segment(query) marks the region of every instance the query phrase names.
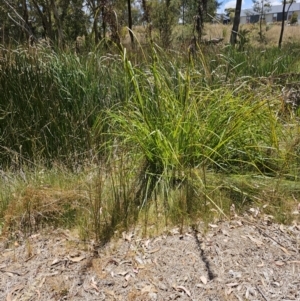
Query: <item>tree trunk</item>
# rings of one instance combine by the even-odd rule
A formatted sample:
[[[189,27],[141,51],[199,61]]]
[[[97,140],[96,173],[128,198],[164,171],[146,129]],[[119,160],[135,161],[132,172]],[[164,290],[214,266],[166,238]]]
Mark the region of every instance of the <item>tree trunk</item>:
[[[231,45],[233,45],[234,46],[237,42],[237,37],[240,21],[240,17],[242,2],[242,0],[236,0],[236,5],[235,14],[232,31],[230,41]]]
[[[146,0],[141,0],[143,12],[143,21],[146,22],[147,30],[147,35],[151,42],[152,44],[152,27],[150,11],[150,7],[147,2]]]
[[[51,0],[51,6],[53,13],[53,14],[55,21],[56,24],[58,37],[57,36],[58,42],[58,47],[61,48],[63,47],[63,31],[60,17],[58,11],[58,10],[54,1],[55,0]]]
[[[36,8],[37,12],[41,19],[43,28],[43,35],[42,33],[43,38],[47,38],[47,37],[51,39],[53,38],[52,33],[51,15],[49,12],[49,7],[47,10],[45,6],[42,7],[42,10],[36,0],[32,0],[33,3],[35,8]],[[48,14],[49,18],[47,18],[47,14]]]
[[[94,39],[95,45],[99,45],[98,44],[101,39],[101,34],[99,33],[98,22],[99,17],[100,13],[100,8],[98,5],[97,8],[94,9],[95,12],[94,13],[93,29],[94,31]]]
[[[99,43],[99,34],[97,21],[96,17],[98,17],[98,14],[95,14],[94,20],[93,23],[94,39],[95,46],[96,45]]]
[[[102,39],[101,34],[99,31],[98,23],[100,14],[101,2],[100,0],[87,0],[87,3],[91,12],[92,12],[92,17],[93,21],[91,37],[92,36],[94,35],[94,41],[95,45],[98,45],[99,41]]]
[[[262,26],[262,21],[264,14],[264,1],[262,1],[261,4],[262,4],[261,6],[260,13],[259,28],[260,28],[259,31],[260,40],[262,43],[263,39]]]
[[[5,24],[3,20],[2,29],[2,45],[5,45]]]
[[[279,39],[278,48],[281,49],[283,37],[285,22],[285,14],[286,0],[283,0],[283,17],[281,26],[281,30]],[[287,15],[289,11],[291,6],[294,2],[294,0],[292,0],[289,5],[287,12]]]
[[[183,0],[182,5],[182,25],[185,25],[185,0]]]
[[[103,38],[106,39],[106,14],[105,7],[103,6],[101,7],[102,23],[102,28]]]
[[[195,22],[196,22],[195,27],[198,37],[198,43],[200,43],[201,42],[203,26],[204,18],[204,12],[203,1],[201,0],[199,0],[198,5],[198,13],[196,17]]]
[[[132,46],[134,43],[134,38],[132,30],[132,19],[131,4],[131,0],[127,0],[128,8],[128,21],[129,33],[131,41]]]
[[[24,36],[28,41],[29,37],[29,33],[31,30],[31,26],[29,25],[29,21],[28,10],[26,0],[22,0],[22,6],[23,16],[22,16],[24,20],[25,23],[24,26],[27,27],[27,31],[25,30],[23,30],[24,34]]]

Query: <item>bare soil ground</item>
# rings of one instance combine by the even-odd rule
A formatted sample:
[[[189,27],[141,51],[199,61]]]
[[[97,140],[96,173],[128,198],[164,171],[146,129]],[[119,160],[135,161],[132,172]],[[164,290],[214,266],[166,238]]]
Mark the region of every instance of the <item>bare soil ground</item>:
[[[300,226],[296,224],[289,226],[274,224],[269,221],[253,220],[243,217],[237,217],[230,221],[210,224],[204,234],[199,224],[198,230],[188,229],[180,234],[178,229],[170,230],[159,236],[152,238],[140,238],[135,230],[129,233],[124,233],[101,248],[92,244],[83,244],[68,230],[58,229],[35,234],[26,239],[20,239],[14,243],[4,240],[0,243],[0,300],[131,300],[264,300],[300,300]]]

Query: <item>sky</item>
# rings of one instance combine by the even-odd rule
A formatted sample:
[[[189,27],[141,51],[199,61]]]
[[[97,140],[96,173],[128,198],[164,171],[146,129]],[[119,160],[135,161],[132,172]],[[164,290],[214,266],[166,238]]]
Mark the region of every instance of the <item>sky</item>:
[[[218,11],[218,13],[223,13],[225,8],[235,8],[236,2],[236,0],[224,0],[221,6]],[[253,7],[253,1],[251,0],[243,0],[242,5],[242,10],[247,9],[249,9]],[[282,1],[278,0],[271,0],[271,5],[281,5],[282,3]]]

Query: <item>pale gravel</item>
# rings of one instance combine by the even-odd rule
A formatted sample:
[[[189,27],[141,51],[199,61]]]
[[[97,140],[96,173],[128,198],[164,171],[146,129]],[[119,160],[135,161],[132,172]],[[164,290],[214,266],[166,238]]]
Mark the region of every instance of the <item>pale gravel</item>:
[[[268,221],[238,218],[208,226],[208,231],[200,230],[204,228],[200,223],[197,230],[188,228],[182,233],[176,228],[154,238],[139,238],[137,229],[124,234],[101,247],[95,246],[91,242],[84,244],[68,231],[60,229],[44,231],[33,235],[26,239],[19,238],[17,243],[3,239],[0,243],[0,300],[12,301],[39,300],[190,300],[208,301],[227,300],[248,300],[277,301],[300,300],[300,226],[296,224],[289,226],[274,224]]]

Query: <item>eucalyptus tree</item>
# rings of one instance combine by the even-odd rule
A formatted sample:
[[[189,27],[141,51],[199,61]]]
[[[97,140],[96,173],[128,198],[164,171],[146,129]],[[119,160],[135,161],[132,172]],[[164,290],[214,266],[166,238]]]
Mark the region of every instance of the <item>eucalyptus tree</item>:
[[[78,36],[80,36],[87,35],[90,25],[88,17],[84,10],[84,1],[82,0],[71,0],[66,10],[64,10],[63,21],[64,22],[63,26],[66,37],[69,41],[75,41]]]
[[[35,18],[41,31],[43,38],[48,38],[59,47],[62,48],[66,42],[71,42],[75,40],[76,36],[84,34],[87,32],[86,26],[87,22],[87,16],[84,10],[85,0],[27,0],[31,7],[32,13],[36,16]]]
[[[132,13],[131,4],[131,0],[127,0],[128,12],[128,23],[129,33],[132,45],[133,43],[134,45],[134,39],[132,31],[132,24],[133,26],[132,21],[133,23],[132,18]]]
[[[160,36],[161,42],[164,47],[169,47],[171,43],[172,39],[172,33],[174,26],[178,23],[179,19],[179,14],[180,2],[176,0],[170,1],[172,0],[155,0],[151,2],[151,10],[150,8],[151,16],[151,20],[154,28],[158,29]]]
[[[151,21],[151,15],[150,11],[151,7],[150,2],[149,0],[139,0],[139,3],[141,7],[143,12],[142,21],[143,21],[149,24]]]
[[[15,43],[25,42],[29,37],[33,35],[31,23],[29,18],[29,14],[27,5],[26,0],[19,0],[15,1],[9,0],[3,0],[3,4],[0,8],[0,25],[2,33],[2,40],[3,44],[10,43],[14,44]]]
[[[233,22],[235,15],[235,8],[226,8],[225,10],[226,16],[230,19],[230,23],[234,23]]]
[[[184,16],[184,24],[194,24],[195,16],[200,13],[199,12],[200,5],[203,9],[204,13],[203,17],[203,21],[208,22],[212,20],[214,18],[216,11],[220,6],[222,2],[220,2],[217,0],[181,0],[181,9],[182,19]]]
[[[240,21],[240,17],[242,4],[242,0],[236,0],[236,5],[234,18],[232,31],[231,34],[230,41],[231,45],[235,45],[237,42],[237,38],[239,27]]]
[[[181,16],[180,16],[182,23],[182,25],[185,25],[186,19],[186,11],[188,3],[188,0],[181,0]]]
[[[262,41],[264,40],[264,36],[262,30],[262,24],[265,19],[265,14],[271,10],[271,4],[270,0],[253,0],[253,11],[257,13],[259,16],[259,32],[260,40]]]
[[[139,0],[143,11],[143,19],[148,25],[150,33],[153,27],[159,31],[162,44],[169,46],[172,39],[172,33],[174,26],[180,23],[183,25],[190,25],[193,29],[193,41],[197,42],[194,36],[198,35],[198,41],[200,42],[205,21],[211,21],[214,17],[217,9],[221,3],[216,0]]]
[[[76,36],[87,32],[86,26],[87,22],[87,18],[86,13],[83,8],[84,6],[85,0],[19,0],[15,1],[9,0],[4,0],[4,5],[0,6],[0,21],[2,32],[2,40],[6,41],[13,38],[22,43],[29,39],[33,41],[39,38],[49,39],[52,43],[60,48],[62,48],[66,42],[75,40]]]
[[[282,18],[281,27],[280,35],[278,44],[278,48],[281,48],[282,44],[284,30],[286,17],[285,17],[288,13],[292,4],[296,1],[293,0],[283,0]],[[289,3],[289,6],[287,12],[285,12],[286,4]]]
[[[94,41],[95,45],[97,45],[101,39],[106,37],[107,27],[107,16],[106,18],[107,13],[106,13],[109,2],[108,0],[86,0],[88,9],[90,13],[90,17],[92,21],[92,36],[94,37]]]
[[[38,28],[38,32],[41,34],[42,38],[48,38],[53,41],[55,38],[53,26],[53,20],[51,8],[50,4],[48,0],[43,0],[39,1],[35,0],[30,0],[30,3],[32,3],[32,13],[34,16],[36,21],[36,25]]]
[[[92,23],[92,34],[94,37],[94,43],[97,45],[102,39],[106,39],[109,33],[112,41],[118,44],[120,43],[120,39],[119,35],[122,25],[128,25],[128,19],[124,22],[124,12],[128,12],[128,1],[118,0],[86,0],[87,6],[90,13],[90,19]]]
[[[196,41],[196,34],[198,37],[198,42],[201,42],[204,26],[204,22],[209,22],[213,20],[216,14],[216,10],[220,7],[221,3],[217,0],[181,0],[181,13],[182,13],[181,17],[183,24],[192,25],[193,29],[193,37],[194,35],[193,41]]]

